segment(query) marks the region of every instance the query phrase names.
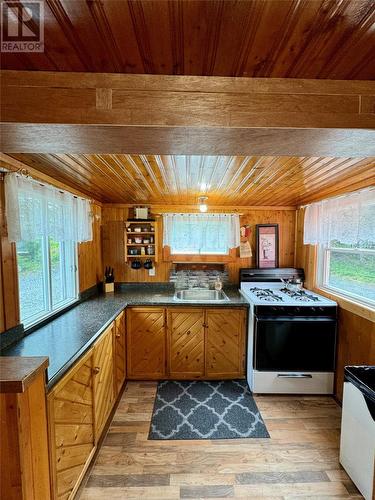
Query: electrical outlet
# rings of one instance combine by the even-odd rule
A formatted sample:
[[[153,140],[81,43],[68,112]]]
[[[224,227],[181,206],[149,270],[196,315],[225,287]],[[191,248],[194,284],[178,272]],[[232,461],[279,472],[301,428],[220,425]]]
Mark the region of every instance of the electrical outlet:
[[[156,275],[156,271],[155,268],[150,268],[148,272],[149,272],[149,276],[154,276]]]

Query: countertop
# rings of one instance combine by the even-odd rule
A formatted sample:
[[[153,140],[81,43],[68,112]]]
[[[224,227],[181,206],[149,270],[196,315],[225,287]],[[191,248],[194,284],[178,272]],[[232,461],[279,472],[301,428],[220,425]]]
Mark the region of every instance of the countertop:
[[[174,291],[173,287],[167,285],[159,286],[148,284],[140,285],[128,285],[113,293],[99,295],[84,301],[50,322],[9,347],[2,352],[0,356],[49,356],[49,366],[47,372],[47,383],[49,390],[56,384],[82,354],[87,351],[96,339],[118,315],[126,306],[161,306],[198,307],[228,307],[249,306],[246,301],[236,288],[225,288],[225,292],[230,300],[224,303],[213,304],[212,302],[198,304],[177,302],[173,300]]]
[[[39,374],[43,373],[48,366],[48,358],[44,356],[40,357],[15,357],[7,356],[0,359],[0,393],[23,393]]]

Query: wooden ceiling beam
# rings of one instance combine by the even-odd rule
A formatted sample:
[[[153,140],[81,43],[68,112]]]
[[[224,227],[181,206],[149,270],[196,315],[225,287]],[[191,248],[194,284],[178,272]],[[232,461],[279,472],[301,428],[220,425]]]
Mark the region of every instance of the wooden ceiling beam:
[[[162,154],[335,156],[373,156],[375,152],[375,83],[371,81],[350,81],[204,77],[110,74],[3,71],[1,75],[2,94],[1,111],[2,128],[1,149],[6,152]]]
[[[236,78],[209,77],[197,77],[136,75],[93,75],[70,73],[45,73],[5,71],[2,75],[2,103],[1,107],[2,121],[10,123],[103,125],[175,127],[275,128],[375,128],[375,82],[335,81],[328,82],[317,81],[280,79],[274,84],[271,79],[259,79],[255,82],[238,82]],[[178,90],[171,90],[168,85],[175,79]],[[82,81],[91,81],[91,86],[82,86]],[[242,92],[235,91],[238,86]]]
[[[374,80],[340,80],[318,79],[284,78],[257,78],[174,75],[123,74],[113,73],[82,73],[43,71],[26,71],[2,70],[1,74],[3,85],[9,86],[23,86],[57,88],[66,88],[67,82],[70,88],[74,83],[74,88],[83,89],[106,89],[155,92],[165,91],[170,92],[190,92],[193,88],[195,92],[211,93],[223,92],[233,94],[302,94],[319,95],[323,94],[334,95],[374,95]]]
[[[116,154],[198,155],[217,155],[234,156],[238,155],[261,156],[278,156],[355,157],[375,157],[375,130],[365,129],[286,129],[276,128],[164,127],[134,127],[102,125],[67,125],[3,123],[0,127],[0,151],[11,153]]]

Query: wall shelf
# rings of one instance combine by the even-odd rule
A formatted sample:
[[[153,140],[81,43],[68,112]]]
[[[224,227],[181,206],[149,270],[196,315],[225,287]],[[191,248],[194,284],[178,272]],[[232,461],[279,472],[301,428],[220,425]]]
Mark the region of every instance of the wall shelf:
[[[125,222],[124,240],[125,254],[125,259],[126,263],[130,259],[150,259],[157,263],[158,259],[158,224],[156,220],[150,220],[132,219]],[[143,254],[133,255],[128,252],[130,248],[139,250],[143,247],[145,249]],[[149,243],[136,243],[134,238],[140,238],[149,240]],[[147,254],[147,247],[151,247],[154,252],[153,254]],[[135,228],[140,228],[142,231],[135,231]]]

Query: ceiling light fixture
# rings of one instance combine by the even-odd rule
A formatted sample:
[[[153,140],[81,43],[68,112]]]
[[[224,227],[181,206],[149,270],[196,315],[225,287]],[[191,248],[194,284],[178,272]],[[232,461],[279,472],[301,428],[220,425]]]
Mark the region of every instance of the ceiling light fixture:
[[[207,212],[208,207],[206,202],[208,198],[207,196],[200,196],[198,199],[198,203],[200,212]]]

